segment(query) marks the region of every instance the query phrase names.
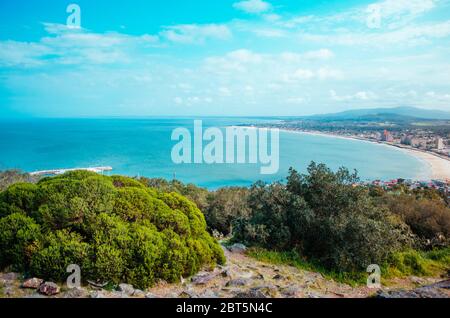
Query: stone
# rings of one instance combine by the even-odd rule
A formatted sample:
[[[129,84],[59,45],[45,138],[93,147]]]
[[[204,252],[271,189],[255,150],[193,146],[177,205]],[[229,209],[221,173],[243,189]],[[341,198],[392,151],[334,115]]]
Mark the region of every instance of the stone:
[[[48,296],[52,296],[58,294],[60,291],[60,289],[58,285],[52,282],[45,282],[41,284],[38,291],[42,294]]]
[[[256,293],[262,293],[265,297],[266,298],[274,298],[278,296],[278,289],[276,286],[269,284],[268,285],[264,285],[255,287],[250,290],[252,290]]]
[[[88,298],[89,296],[89,294],[86,289],[76,287],[78,288],[74,288],[70,289],[66,292],[65,292],[63,297],[66,298]]]
[[[192,277],[192,280],[191,280],[194,285],[204,285],[208,283],[212,280],[217,276],[217,273],[202,272]]]
[[[198,296],[194,291],[190,290],[185,290],[181,292],[178,296],[180,298],[198,298]]]
[[[318,293],[310,291],[306,293],[307,297],[310,298],[324,298],[323,296]]]
[[[152,299],[160,298],[158,296],[152,293],[147,293],[145,296],[145,298]]]
[[[275,274],[277,275],[273,276],[274,281],[275,280],[279,280],[283,279],[283,276],[279,274]]]
[[[291,297],[295,297],[299,294],[300,290],[300,288],[296,286],[289,286],[287,287],[282,289],[281,292],[284,296]]]
[[[247,248],[245,245],[238,243],[236,243],[229,247],[228,248],[229,251],[233,253],[238,253],[242,254],[246,252]]]
[[[427,281],[422,278],[414,276],[412,276],[411,279],[412,282],[417,285],[424,285],[426,282]]]
[[[375,297],[378,298],[450,298],[450,279],[445,281],[439,282],[431,285],[425,286],[409,291],[405,290],[387,291],[379,291]]]
[[[239,292],[235,294],[235,298],[267,298],[260,290],[250,289],[251,290],[243,291],[239,291]]]
[[[129,296],[133,295],[133,294],[135,290],[133,286],[129,284],[126,284],[122,283],[121,285],[120,283],[117,289],[117,290],[122,293]]]
[[[44,295],[42,295],[36,292],[33,293],[29,295],[24,296],[24,298],[28,298],[39,299],[37,298],[42,299],[47,297]]]
[[[13,281],[18,279],[20,275],[18,273],[10,272],[8,273],[6,273],[1,276],[2,279],[6,281]]]
[[[22,288],[37,289],[41,286],[40,285],[44,282],[44,280],[37,278],[32,278],[25,280],[22,285]]]
[[[90,294],[90,298],[107,298],[103,292],[101,291],[94,291]]]
[[[135,289],[133,295],[131,296],[136,297],[142,298],[146,296],[145,292],[141,290],[137,289]]]
[[[198,297],[203,298],[219,298],[218,294],[211,290],[208,290],[206,291]]]
[[[247,286],[249,282],[249,280],[244,278],[236,278],[238,279],[233,279],[229,281],[226,283],[226,287]]]

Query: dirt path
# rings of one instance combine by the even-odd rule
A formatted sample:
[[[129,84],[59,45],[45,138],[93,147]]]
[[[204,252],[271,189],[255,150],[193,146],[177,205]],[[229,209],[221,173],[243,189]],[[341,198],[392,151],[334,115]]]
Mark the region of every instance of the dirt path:
[[[294,267],[281,265],[274,265],[258,261],[239,252],[232,252],[224,248],[227,259],[227,264],[216,268],[212,271],[201,272],[190,279],[177,284],[161,283],[146,291],[137,290],[128,285],[116,291],[97,290],[91,287],[72,290],[62,288],[61,293],[53,297],[80,298],[84,297],[101,298],[118,298],[122,297],[153,298],[236,298],[262,298],[269,297],[280,298],[361,298],[373,296],[378,292],[365,286],[354,287],[324,278],[321,274],[302,270]],[[394,292],[393,296],[408,297],[450,297],[450,286],[428,289],[421,293],[421,286],[431,285],[443,280],[442,278],[426,278],[410,277],[403,279],[396,279],[389,282],[389,287],[382,287],[382,295],[389,296],[389,292],[401,289],[401,293]],[[0,297],[45,297],[32,290],[20,288],[21,280],[12,273],[7,274],[0,274]],[[420,293],[410,292],[418,289]]]

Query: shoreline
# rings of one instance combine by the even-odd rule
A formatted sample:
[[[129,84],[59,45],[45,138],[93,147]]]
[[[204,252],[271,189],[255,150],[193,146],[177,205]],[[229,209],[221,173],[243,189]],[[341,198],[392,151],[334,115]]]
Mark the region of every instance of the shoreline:
[[[429,169],[429,174],[427,177],[430,181],[435,180],[450,181],[450,160],[433,153],[418,149],[412,148],[407,146],[392,144],[384,142],[367,139],[354,136],[346,136],[318,131],[308,131],[285,128],[279,128],[280,131],[291,133],[304,134],[326,137],[333,138],[337,138],[349,140],[355,140],[394,148],[400,151],[402,151],[414,157],[424,163]],[[239,127],[252,128],[277,128],[275,127],[242,126],[241,126]]]
[[[348,136],[344,136],[330,133],[326,133],[318,131],[304,131],[282,128],[280,131],[321,136],[333,138],[338,138],[350,140],[356,140],[385,146],[395,148],[417,158],[429,167],[430,171],[429,180],[437,180],[450,181],[450,159],[446,159],[436,154],[421,150],[404,146],[381,142],[363,138]]]

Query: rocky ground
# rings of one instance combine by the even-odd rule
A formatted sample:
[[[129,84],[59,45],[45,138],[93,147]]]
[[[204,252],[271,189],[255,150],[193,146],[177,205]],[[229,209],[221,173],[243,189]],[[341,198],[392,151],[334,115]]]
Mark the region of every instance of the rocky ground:
[[[44,282],[39,279],[23,280],[17,273],[0,273],[0,297],[38,298],[43,297],[72,298],[121,298],[125,297],[146,298],[218,298],[260,298],[273,297],[340,298],[361,298],[375,296],[384,298],[425,297],[441,297],[450,298],[450,280],[441,278],[426,278],[410,277],[403,279],[396,279],[389,282],[389,286],[377,291],[364,286],[353,287],[324,278],[321,274],[301,270],[293,267],[269,264],[258,261],[245,255],[242,248],[237,247],[224,250],[228,261],[226,266],[220,266],[212,271],[201,272],[189,279],[177,284],[161,283],[154,287],[145,291],[134,289],[132,285],[120,284],[116,290],[108,291],[93,285],[76,289],[68,289],[49,282]]]

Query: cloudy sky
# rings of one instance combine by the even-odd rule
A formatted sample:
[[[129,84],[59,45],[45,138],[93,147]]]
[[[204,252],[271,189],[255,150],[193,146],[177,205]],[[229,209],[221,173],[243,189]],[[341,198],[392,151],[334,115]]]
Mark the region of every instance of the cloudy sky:
[[[101,0],[16,0],[0,2],[0,116],[80,117],[91,116],[199,116],[224,115],[228,116],[297,115],[332,112],[357,108],[407,106],[450,110],[450,0],[386,0],[382,1],[292,0],[267,1],[259,0],[143,0],[123,1]],[[80,28],[67,26],[67,5],[76,3],[81,10]]]

